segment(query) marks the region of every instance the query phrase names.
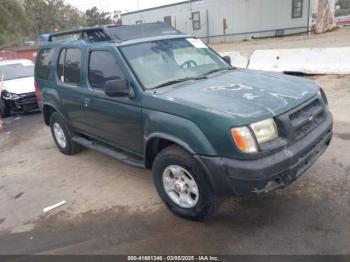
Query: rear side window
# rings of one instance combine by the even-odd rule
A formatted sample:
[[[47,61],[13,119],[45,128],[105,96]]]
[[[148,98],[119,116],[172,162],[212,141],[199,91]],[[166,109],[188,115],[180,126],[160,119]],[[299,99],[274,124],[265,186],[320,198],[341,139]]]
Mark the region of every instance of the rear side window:
[[[64,82],[64,65],[65,59],[66,49],[62,49],[60,54],[57,68],[58,72],[58,76],[61,82]]]
[[[43,49],[39,52],[38,56],[35,69],[37,77],[43,79],[48,79],[49,77],[49,65],[51,64],[52,50],[53,49]]]
[[[78,85],[80,82],[81,59],[81,53],[80,49],[74,48],[68,48],[66,49],[62,49],[62,50],[59,57],[57,69],[58,76],[61,82],[63,82],[69,84]]]
[[[100,89],[104,89],[105,83],[110,80],[123,79],[125,78],[121,70],[119,65],[117,64],[115,59],[111,53],[107,51],[90,51],[89,66],[89,77],[90,85],[94,88]]]

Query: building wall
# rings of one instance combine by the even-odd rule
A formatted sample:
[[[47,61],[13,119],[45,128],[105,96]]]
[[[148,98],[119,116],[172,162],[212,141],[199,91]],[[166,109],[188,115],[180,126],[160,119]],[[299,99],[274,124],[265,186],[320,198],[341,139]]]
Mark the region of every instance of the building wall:
[[[13,48],[15,49],[10,49],[0,50],[0,62],[1,60],[20,59],[26,59],[31,60],[34,62],[35,62],[37,51],[36,53],[36,48]]]
[[[186,34],[192,34],[207,41],[216,42],[249,39],[257,37],[275,36],[277,34],[282,34],[284,35],[307,31],[309,12],[309,0],[303,0],[303,16],[300,18],[292,18],[292,0],[204,0],[202,1],[192,1],[181,4],[130,13],[122,14],[122,24],[134,24],[139,20],[146,22],[164,21],[164,16],[171,16],[172,26]],[[192,30],[191,12],[200,11],[201,25],[201,30]],[[224,36],[223,21],[226,17],[227,28]],[[275,31],[279,29],[289,29],[282,31]]]

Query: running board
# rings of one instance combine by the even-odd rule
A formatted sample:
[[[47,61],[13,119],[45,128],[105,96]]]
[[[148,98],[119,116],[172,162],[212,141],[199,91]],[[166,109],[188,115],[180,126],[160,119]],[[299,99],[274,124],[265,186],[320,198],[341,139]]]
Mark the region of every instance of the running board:
[[[129,165],[140,168],[144,168],[144,163],[142,160],[138,160],[133,158],[128,155],[121,153],[102,145],[79,136],[74,136],[73,138],[72,136],[72,141],[87,148],[97,151],[106,155],[112,158],[123,162]]]

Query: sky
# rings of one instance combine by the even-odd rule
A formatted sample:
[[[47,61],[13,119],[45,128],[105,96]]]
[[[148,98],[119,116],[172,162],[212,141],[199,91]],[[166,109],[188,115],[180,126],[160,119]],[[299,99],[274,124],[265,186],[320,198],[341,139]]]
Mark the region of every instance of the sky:
[[[66,3],[71,5],[75,7],[84,12],[87,9],[89,9],[95,6],[103,11],[112,12],[115,10],[120,10],[124,13],[125,12],[154,7],[157,6],[169,4],[184,1],[182,0],[65,0]]]

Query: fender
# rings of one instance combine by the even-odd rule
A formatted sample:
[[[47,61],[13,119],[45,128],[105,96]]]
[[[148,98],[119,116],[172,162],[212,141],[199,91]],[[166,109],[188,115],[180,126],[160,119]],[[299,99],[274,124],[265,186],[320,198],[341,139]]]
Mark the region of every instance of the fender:
[[[63,114],[62,114],[60,110],[57,109],[59,108],[55,105],[51,103],[46,102],[41,104],[41,109],[44,119],[45,122],[48,126],[49,124],[48,122],[47,124],[45,120],[44,107],[47,106],[54,108],[55,111],[63,118],[65,122],[70,124],[70,122],[67,117]]]
[[[167,139],[182,146],[189,152],[192,154],[209,155],[213,156],[217,155],[216,151],[200,128],[196,124],[189,120],[181,117],[162,112],[150,110],[151,109],[143,109],[144,128],[145,146],[145,150],[150,139],[157,137]]]
[[[186,149],[189,153],[194,154],[196,154],[195,153],[191,147],[185,142],[178,138],[174,136],[158,132],[155,132],[145,137],[144,148],[144,152],[147,152],[147,146],[149,145],[149,141],[153,138],[160,138],[168,140],[177,144]]]

